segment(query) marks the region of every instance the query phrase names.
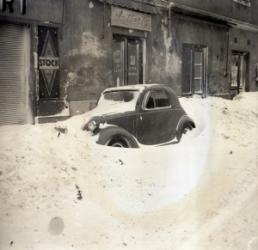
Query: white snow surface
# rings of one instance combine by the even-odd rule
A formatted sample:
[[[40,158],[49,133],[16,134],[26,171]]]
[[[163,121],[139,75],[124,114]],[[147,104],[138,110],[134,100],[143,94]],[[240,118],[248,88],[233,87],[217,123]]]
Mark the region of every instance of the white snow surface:
[[[149,146],[139,149],[122,149],[96,145],[90,134],[80,129],[86,115],[76,116],[62,123],[37,125],[7,126],[0,127],[0,249],[28,249],[33,250],[54,249],[109,249],[216,250],[224,249],[235,250],[258,250],[258,130],[257,126],[258,116],[258,92],[254,93],[242,93],[232,101],[214,97],[203,99],[197,96],[179,99],[188,114],[196,123],[197,128],[183,137],[181,143],[158,147]],[[60,133],[54,127],[68,128]]]

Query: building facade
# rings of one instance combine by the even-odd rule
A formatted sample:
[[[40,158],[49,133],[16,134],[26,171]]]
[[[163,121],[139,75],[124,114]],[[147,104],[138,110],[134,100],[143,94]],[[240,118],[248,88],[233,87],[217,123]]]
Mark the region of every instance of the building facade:
[[[158,0],[75,0],[11,0],[0,0],[0,124],[33,123],[37,121],[53,120],[82,113],[92,108],[95,104],[101,91],[107,87],[143,83],[162,83],[172,87],[178,95],[215,95],[230,97],[242,91],[258,91],[258,18],[255,14],[258,10],[257,1],[247,0],[224,0],[216,1],[178,0],[174,1]]]

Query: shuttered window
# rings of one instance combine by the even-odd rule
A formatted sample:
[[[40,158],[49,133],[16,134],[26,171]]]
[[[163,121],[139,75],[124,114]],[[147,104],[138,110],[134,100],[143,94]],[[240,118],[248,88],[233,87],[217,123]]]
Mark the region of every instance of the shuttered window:
[[[19,25],[15,25],[3,23],[0,23],[0,125],[13,124],[23,124],[29,122],[30,112],[29,113],[28,92],[29,57],[29,48],[30,40],[29,31],[27,27]]]

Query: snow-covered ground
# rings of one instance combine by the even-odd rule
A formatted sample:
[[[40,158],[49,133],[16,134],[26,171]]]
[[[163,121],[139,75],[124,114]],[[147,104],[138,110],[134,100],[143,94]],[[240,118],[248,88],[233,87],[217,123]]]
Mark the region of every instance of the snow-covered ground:
[[[158,147],[147,146],[141,149],[125,149],[113,148],[96,145],[87,133],[80,130],[84,116],[77,116],[63,123],[68,129],[61,134],[54,128],[57,124],[14,126],[4,126],[0,128],[0,249],[34,250],[93,249],[100,250],[104,249],[195,250],[258,250],[258,93],[242,93],[232,101],[213,97],[203,99],[196,97],[187,99],[181,98],[182,105],[197,124],[197,128],[183,138],[180,144]]]

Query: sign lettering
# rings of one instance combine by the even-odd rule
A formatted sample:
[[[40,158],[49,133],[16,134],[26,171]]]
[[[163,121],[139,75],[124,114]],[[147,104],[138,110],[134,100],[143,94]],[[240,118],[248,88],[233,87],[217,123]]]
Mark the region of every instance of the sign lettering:
[[[39,68],[43,70],[47,69],[48,70],[55,70],[59,69],[59,58],[57,57],[39,57]]]
[[[131,29],[136,29],[146,31],[150,31],[152,30],[151,23],[151,15],[146,14],[133,11],[121,8],[116,7],[112,7],[111,22],[112,25]]]
[[[2,12],[6,12],[13,13],[16,11],[16,8],[15,8],[17,4],[15,3],[19,2],[19,12],[24,15],[25,13],[26,15],[26,7],[27,3],[26,0],[0,0],[0,9]]]

